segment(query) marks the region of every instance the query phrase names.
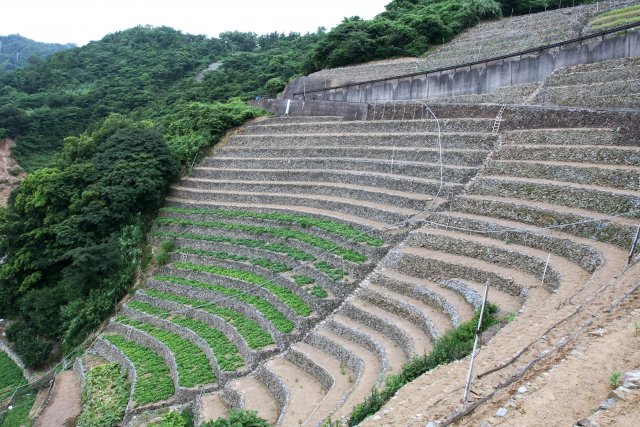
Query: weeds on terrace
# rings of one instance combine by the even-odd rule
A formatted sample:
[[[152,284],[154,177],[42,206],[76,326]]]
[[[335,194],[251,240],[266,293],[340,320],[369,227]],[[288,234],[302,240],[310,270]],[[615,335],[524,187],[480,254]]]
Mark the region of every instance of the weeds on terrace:
[[[82,397],[83,405],[82,412],[78,421],[77,426],[107,427],[115,425],[121,422],[128,402],[131,385],[127,380],[127,376],[121,372],[119,365],[116,363],[109,363],[92,368],[86,375],[86,384],[84,388]]]
[[[138,301],[131,301],[126,304],[136,310],[165,319],[167,319],[176,324],[192,331],[202,338],[207,342],[214,353],[220,369],[227,372],[236,370],[244,366],[244,361],[239,352],[235,344],[232,342],[220,331],[199,320],[181,316],[173,315],[168,311],[147,303]]]
[[[318,262],[313,266],[318,270],[324,273],[329,276],[332,280],[336,281],[340,280],[346,276],[346,272],[329,264],[325,262]]]
[[[123,352],[136,368],[136,375],[137,379],[133,397],[134,402],[138,405],[143,405],[155,402],[169,398],[174,392],[174,385],[167,366],[162,358],[153,351],[121,336],[112,334],[103,336],[103,338],[115,346]]]
[[[203,272],[240,280],[249,283],[263,287],[272,293],[285,304],[289,306],[298,316],[308,317],[314,310],[300,297],[285,287],[275,284],[263,277],[246,271],[231,269],[215,266],[208,266],[190,263],[178,262],[171,265],[178,269]]]
[[[404,365],[400,373],[387,377],[381,389],[374,389],[368,397],[361,403],[355,406],[348,420],[349,426],[355,426],[371,415],[377,412],[386,402],[390,400],[401,387],[414,380],[424,373],[433,369],[440,365],[464,358],[472,351],[475,334],[479,316],[479,309],[473,319],[444,334],[435,344],[433,350],[428,355],[418,356]],[[490,303],[485,309],[482,331],[499,322],[496,316],[498,307]]]
[[[207,384],[216,382],[216,378],[212,371],[206,356],[200,348],[190,341],[174,333],[140,321],[130,319],[119,315],[117,319],[122,324],[130,326],[146,333],[152,336],[167,346],[171,351],[175,359],[179,374],[179,382],[181,387],[193,387],[197,385]]]
[[[280,253],[284,254],[297,261],[312,261],[316,259],[313,256],[301,250],[295,249],[288,246],[276,243],[268,243],[263,241],[251,239],[237,239],[218,236],[210,236],[191,233],[161,232],[155,232],[154,237],[166,237],[205,241],[216,243],[220,243],[259,249],[271,252]]]
[[[634,326],[636,335],[640,334],[640,322],[635,322]]]
[[[240,290],[220,285],[212,284],[171,276],[154,276],[155,280],[173,283],[184,286],[208,290],[237,298],[242,301],[253,306],[259,311],[279,330],[284,333],[291,332],[296,325],[291,321],[271,304],[257,296],[244,292]]]
[[[155,258],[157,264],[161,266],[166,264],[169,260],[169,253],[173,251],[175,246],[175,240],[164,240],[160,245],[157,253]]]
[[[168,207],[160,210],[164,212],[208,215],[218,217],[263,219],[296,224],[304,228],[314,227],[345,238],[361,243],[376,247],[382,246],[385,242],[380,238],[369,235],[351,226],[342,224],[334,221],[302,215],[278,213],[265,213],[245,211],[197,209],[175,208]]]
[[[285,228],[249,225],[220,222],[206,221],[198,221],[180,218],[171,218],[163,217],[156,220],[157,224],[166,225],[194,226],[225,230],[234,231],[239,231],[253,234],[264,235],[268,235],[285,239],[290,239],[297,240],[322,250],[333,253],[348,261],[359,263],[366,262],[368,258],[363,254],[356,251],[344,248],[334,242],[322,238],[311,234]]]
[[[613,389],[617,388],[620,382],[622,377],[622,373],[619,371],[615,371],[610,374],[608,378],[610,387]]]
[[[149,289],[144,292],[151,297],[184,305],[194,307],[198,307],[202,310],[219,317],[223,319],[236,329],[240,335],[244,338],[250,348],[255,349],[259,349],[267,346],[273,343],[272,337],[255,322],[242,314],[226,307],[222,307],[216,306],[210,302],[189,298],[169,293]]]

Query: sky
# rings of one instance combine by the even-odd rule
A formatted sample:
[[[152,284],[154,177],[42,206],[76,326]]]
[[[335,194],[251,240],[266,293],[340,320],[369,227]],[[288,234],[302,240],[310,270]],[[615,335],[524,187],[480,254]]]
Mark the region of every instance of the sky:
[[[367,19],[379,14],[391,0],[208,0],[146,0],[11,0],[0,2],[0,35],[18,34],[37,41],[52,43],[74,43],[80,46],[94,40],[99,40],[107,34],[141,25],[169,26],[187,33],[217,36],[220,32],[236,30],[246,32],[250,31],[260,34],[275,32],[312,32],[322,25],[328,29],[338,24],[346,16],[358,16]]]

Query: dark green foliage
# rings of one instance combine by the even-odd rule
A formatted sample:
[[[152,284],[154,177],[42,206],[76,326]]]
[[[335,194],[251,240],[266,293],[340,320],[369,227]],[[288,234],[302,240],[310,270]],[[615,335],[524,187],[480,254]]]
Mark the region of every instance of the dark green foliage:
[[[464,29],[472,26],[484,19],[501,17],[500,5],[492,0],[393,0],[386,7],[386,11],[371,20],[363,20],[358,17],[345,18],[343,22],[331,30],[319,44],[313,55],[312,62],[315,69],[337,67],[379,59],[403,56],[421,56],[431,45],[439,45],[451,39]]]
[[[264,113],[264,111],[250,106],[238,98],[234,98],[225,103],[211,103],[193,102],[177,106],[176,112],[164,119],[168,124],[167,140],[173,156],[183,170],[193,165],[199,158],[205,148],[209,147],[220,139],[226,131]]]
[[[519,15],[544,11],[546,10],[557,9],[561,7],[567,7],[569,6],[593,3],[597,0],[517,0],[499,0],[504,16]]]
[[[259,417],[255,411],[249,410],[238,409],[231,412],[228,418],[223,418],[221,417],[214,421],[210,421],[201,425],[203,427],[270,427],[267,421]]]
[[[445,333],[435,344],[430,354],[416,357],[404,365],[399,373],[386,378],[385,382],[381,389],[374,389],[368,397],[361,403],[355,406],[348,420],[349,427],[357,425],[369,416],[377,412],[384,404],[390,400],[401,387],[414,380],[426,372],[431,370],[440,365],[464,358],[471,353],[479,317],[479,309],[471,320],[464,323],[458,327]],[[485,309],[481,330],[483,331],[497,323],[496,313],[498,312],[498,307],[492,304],[488,304]]]
[[[12,193],[0,224],[0,235],[6,236],[0,243],[0,252],[6,259],[0,270],[0,313],[11,316],[17,320],[7,331],[9,339],[16,343],[16,348],[29,366],[37,366],[44,363],[55,342],[61,339],[66,349],[75,346],[111,312],[115,301],[124,295],[131,281],[143,234],[144,219],[156,211],[164,196],[169,181],[175,174],[175,163],[161,135],[144,123],[136,123],[121,116],[112,116],[92,133],[68,138],[53,167],[41,169],[27,176],[18,189]]]
[[[59,51],[75,47],[75,45],[71,44],[44,43],[31,40],[17,34],[0,36],[0,72],[5,71],[9,72],[14,71],[27,65],[35,65],[40,63],[45,58],[50,55]]]

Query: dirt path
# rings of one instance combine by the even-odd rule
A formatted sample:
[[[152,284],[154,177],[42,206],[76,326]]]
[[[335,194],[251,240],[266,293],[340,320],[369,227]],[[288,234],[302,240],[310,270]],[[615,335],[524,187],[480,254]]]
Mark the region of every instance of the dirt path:
[[[34,424],[34,427],[49,427],[74,426],[77,419],[81,412],[82,407],[81,400],[81,387],[76,375],[73,371],[66,371],[57,375],[51,397],[47,405],[40,416]]]

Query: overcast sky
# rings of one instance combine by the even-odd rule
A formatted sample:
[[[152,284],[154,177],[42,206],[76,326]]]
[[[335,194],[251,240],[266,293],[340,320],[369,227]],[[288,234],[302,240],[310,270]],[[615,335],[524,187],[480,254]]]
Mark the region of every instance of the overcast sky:
[[[383,11],[390,0],[316,0],[312,1],[296,0],[158,0],[153,1],[133,0],[10,0],[0,2],[0,35],[17,34],[41,42],[85,44],[90,41],[100,39],[107,34],[139,25],[169,26],[187,33],[217,36],[220,32],[234,30],[255,32],[261,34],[277,31],[287,33],[293,31],[303,33],[314,31],[320,26],[331,28],[340,22],[344,17],[357,15],[368,19]]]

